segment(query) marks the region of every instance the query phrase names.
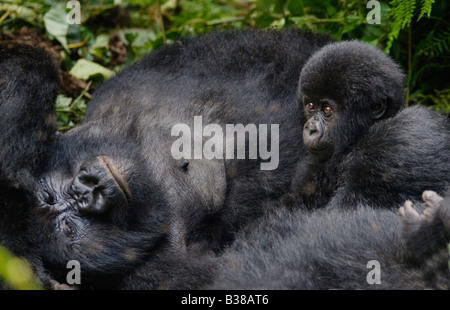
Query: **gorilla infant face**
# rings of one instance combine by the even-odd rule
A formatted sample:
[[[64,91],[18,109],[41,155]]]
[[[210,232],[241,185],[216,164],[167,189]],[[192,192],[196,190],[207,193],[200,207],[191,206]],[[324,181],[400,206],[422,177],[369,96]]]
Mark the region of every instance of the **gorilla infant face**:
[[[51,265],[51,269],[64,271],[68,260],[79,260],[81,267],[81,271],[87,274],[91,272],[109,274],[110,277],[117,273],[126,272],[149,255],[166,235],[168,228],[168,211],[165,207],[164,199],[139,157],[132,153],[132,147],[124,142],[112,145],[106,142],[86,144],[82,149],[83,140],[78,141],[75,137],[60,137],[49,162],[49,169],[39,181],[37,196],[38,205],[35,209],[33,223],[34,234],[38,244],[42,246],[45,263]]]
[[[309,152],[315,155],[323,157],[329,157],[334,151],[334,146],[332,142],[331,129],[332,124],[335,123],[334,116],[336,108],[336,104],[334,101],[327,99],[318,99],[314,100],[307,96],[303,96],[303,108],[307,121],[304,126],[303,133],[303,141]]]
[[[310,57],[301,72],[298,92],[300,105],[302,103],[303,139],[306,147],[315,158],[326,159],[335,154],[342,152],[358,140],[375,121],[395,115],[404,105],[404,75],[399,67],[384,53],[368,44],[354,41],[344,41],[327,45]]]
[[[326,160],[334,154],[339,154],[346,150],[346,148],[352,145],[371,125],[376,118],[372,118],[373,112],[370,108],[362,109],[359,107],[350,110],[338,101],[327,97],[322,97],[315,95],[304,95],[302,100],[303,106],[303,113],[306,120],[303,127],[303,141],[308,150],[313,157],[319,160]]]

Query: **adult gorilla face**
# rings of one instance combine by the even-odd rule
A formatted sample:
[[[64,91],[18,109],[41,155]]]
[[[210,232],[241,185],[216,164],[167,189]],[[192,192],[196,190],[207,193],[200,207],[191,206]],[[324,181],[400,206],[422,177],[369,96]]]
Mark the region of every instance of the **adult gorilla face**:
[[[75,201],[76,208],[81,212],[97,214],[105,213],[110,210],[124,209],[128,208],[129,201],[131,195],[125,178],[119,167],[116,165],[112,159],[106,156],[97,156],[83,163],[80,168],[78,173],[73,179],[68,191]]]
[[[81,130],[59,137],[49,165],[51,168],[39,181],[37,196],[38,205],[35,209],[33,224],[34,234],[38,244],[42,245],[42,253],[45,263],[56,273],[55,278],[64,282],[67,271],[65,267],[69,260],[79,260],[81,272],[93,278],[85,281],[93,285],[98,284],[106,288],[104,281],[114,283],[115,276],[119,279],[150,255],[155,249],[161,240],[165,238],[168,228],[168,213],[158,187],[152,183],[148,171],[142,168],[142,162],[138,155],[131,153],[133,148],[123,141],[95,143],[99,147],[84,151],[82,146],[85,140],[77,137],[88,137],[91,143],[97,139]],[[122,150],[126,150],[127,154],[121,154]],[[104,274],[104,278],[96,274]]]
[[[305,65],[301,72],[299,88],[299,99],[303,112],[303,138],[305,146],[316,159],[326,159],[335,154],[341,153],[359,139],[375,121],[395,115],[404,105],[403,96],[404,75],[398,66],[384,53],[365,43],[353,41],[329,44],[313,55]]]

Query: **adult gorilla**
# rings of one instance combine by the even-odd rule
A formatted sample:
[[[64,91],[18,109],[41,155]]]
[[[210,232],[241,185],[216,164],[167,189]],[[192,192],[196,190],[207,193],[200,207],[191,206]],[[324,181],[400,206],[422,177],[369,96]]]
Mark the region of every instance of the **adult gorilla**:
[[[301,142],[301,127],[296,97],[299,73],[306,60],[329,40],[324,37],[302,33],[297,30],[280,31],[235,31],[182,40],[161,48],[109,80],[96,91],[81,125],[58,138],[51,150],[46,172],[40,181],[34,234],[44,246],[43,253],[47,265],[59,281],[65,281],[68,260],[77,260],[81,263],[82,285],[88,287],[113,288],[138,265],[148,265],[146,279],[139,282],[137,275],[133,280],[148,288],[165,287],[189,288],[195,285],[193,278],[180,276],[195,264],[195,257],[205,251],[218,252],[233,240],[235,232],[263,213],[264,209],[289,191],[295,164],[307,153]],[[242,124],[259,129],[258,143],[250,145],[252,135],[247,131],[244,159],[230,159],[224,149],[210,148],[214,152],[223,152],[222,159],[197,159],[175,158],[171,152],[173,145],[179,138],[171,136],[174,126],[191,127],[194,155],[198,139],[206,145],[212,133],[206,131],[208,123],[224,129],[230,124]],[[261,142],[266,141],[278,163],[275,170],[261,170],[262,165],[268,158],[261,153]],[[262,124],[279,124],[279,138],[273,130],[263,132]],[[200,115],[205,128],[198,129],[192,121]],[[170,274],[179,274],[180,283],[165,280]],[[182,151],[192,147],[189,138]],[[251,158],[256,147],[259,151],[258,158]],[[191,251],[194,257],[185,258]]]
[[[83,124],[58,139],[50,153],[47,170],[40,183],[37,219],[34,225],[39,244],[46,245],[42,254],[46,264],[60,282],[65,280],[67,260],[78,260],[81,265],[83,287],[112,288],[197,288],[210,281],[215,269],[215,255],[233,240],[236,232],[262,214],[266,205],[279,204],[281,197],[300,195],[308,207],[322,207],[348,184],[346,174],[355,170],[350,164],[368,167],[366,178],[382,183],[391,166],[387,164],[399,157],[397,179],[406,190],[395,192],[383,207],[397,207],[398,195],[420,195],[423,189],[404,182],[420,175],[411,173],[401,160],[411,157],[421,163],[427,172],[432,172],[440,157],[445,158],[448,142],[440,132],[448,123],[436,117],[423,117],[420,129],[427,128],[425,136],[438,137],[435,152],[421,148],[421,143],[405,133],[419,131],[414,123],[394,121],[404,113],[395,114],[402,106],[403,73],[386,55],[364,44],[364,49],[347,42],[336,49],[333,45],[312,56],[302,71],[306,59],[328,41],[291,30],[282,32],[231,32],[182,41],[162,48],[105,83],[94,96]],[[175,125],[192,124],[195,116],[202,116],[203,124],[215,124],[222,128],[229,124],[279,124],[279,163],[276,171],[261,170],[262,155],[255,160],[249,159],[253,150],[249,146],[243,159],[176,159],[171,155],[174,139],[170,134]],[[349,163],[344,173],[340,170],[345,158],[359,154],[359,141],[367,142],[385,139],[386,129],[395,139],[391,144],[399,144],[402,148],[383,147],[363,148],[361,152],[373,151],[375,159],[386,160],[383,165],[366,166],[359,156]],[[354,207],[366,197],[355,190],[368,191],[367,198],[383,196],[379,187],[358,187],[348,194],[346,206]],[[289,190],[297,162],[307,156],[301,137],[303,121],[304,125],[303,141],[311,154],[311,164],[300,163],[297,183]],[[302,69],[300,90],[306,122],[300,119],[296,101],[298,74]],[[320,211],[312,215],[313,223],[332,221],[334,217]],[[355,224],[378,214],[369,208],[368,213],[356,214]],[[352,240],[329,238],[331,245],[350,244]],[[383,126],[377,131],[369,131],[385,122],[394,122],[392,126]],[[434,175],[442,188],[447,180]],[[428,182],[433,173],[427,173],[423,179]],[[378,245],[390,242],[380,237]],[[349,233],[361,232],[361,225]],[[374,83],[363,83],[372,76]],[[193,145],[196,149],[195,123]],[[323,56],[330,49],[332,57]],[[316,230],[323,231],[325,227],[319,225]],[[348,178],[358,178],[354,172]],[[315,257],[315,251],[306,253]]]

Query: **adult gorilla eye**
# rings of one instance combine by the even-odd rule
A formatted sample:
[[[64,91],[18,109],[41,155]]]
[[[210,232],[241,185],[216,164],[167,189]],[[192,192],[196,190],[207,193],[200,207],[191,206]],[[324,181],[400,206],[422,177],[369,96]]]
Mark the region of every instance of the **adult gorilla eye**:
[[[329,106],[325,106],[323,110],[324,114],[327,116],[331,116],[331,115],[333,111],[331,107]]]
[[[314,103],[310,102],[306,104],[306,106],[307,110],[311,111],[314,110]]]

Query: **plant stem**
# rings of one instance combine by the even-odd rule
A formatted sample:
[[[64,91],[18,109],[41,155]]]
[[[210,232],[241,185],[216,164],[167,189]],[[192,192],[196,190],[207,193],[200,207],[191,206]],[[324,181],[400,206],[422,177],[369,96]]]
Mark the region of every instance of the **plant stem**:
[[[157,9],[159,17],[161,30],[163,38],[163,40],[164,46],[167,42],[166,35],[164,26],[164,22],[162,13],[160,0],[157,0]]]
[[[405,98],[406,102],[406,106],[409,106],[410,92],[410,88],[412,73],[411,75],[412,65],[412,22],[411,22],[408,27],[408,66],[407,83],[406,94]]]
[[[9,10],[5,12],[0,18],[0,24],[10,15],[12,11]]]

